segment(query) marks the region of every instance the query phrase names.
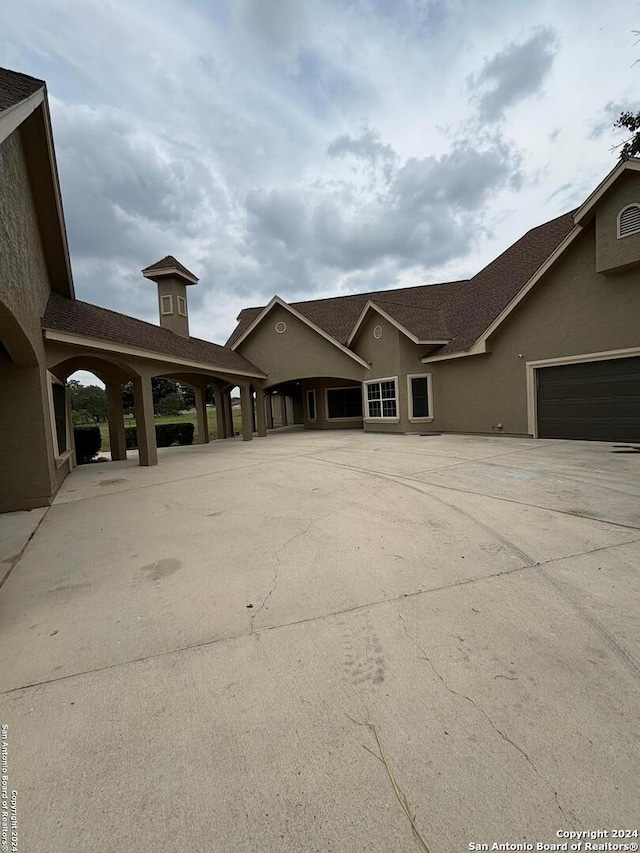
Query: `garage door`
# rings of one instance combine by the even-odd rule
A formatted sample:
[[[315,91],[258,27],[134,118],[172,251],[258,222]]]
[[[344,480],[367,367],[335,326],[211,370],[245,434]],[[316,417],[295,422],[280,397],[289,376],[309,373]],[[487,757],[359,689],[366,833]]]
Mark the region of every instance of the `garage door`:
[[[557,438],[629,442],[640,440],[640,357],[630,357],[537,369],[537,393],[538,433],[541,438]]]

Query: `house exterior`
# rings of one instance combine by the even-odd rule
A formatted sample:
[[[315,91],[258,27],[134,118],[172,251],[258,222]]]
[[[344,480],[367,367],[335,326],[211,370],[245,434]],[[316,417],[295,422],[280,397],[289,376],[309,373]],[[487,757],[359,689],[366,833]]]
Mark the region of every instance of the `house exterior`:
[[[68,377],[79,369],[91,371],[106,384],[108,402],[111,455],[114,460],[127,458],[122,403],[122,383],[132,381],[140,465],[158,464],[151,381],[155,377],[173,378],[194,387],[197,416],[197,439],[201,444],[209,441],[205,399],[208,385],[215,394],[218,437],[227,438],[234,434],[230,391],[238,385],[242,396],[242,438],[266,434],[264,406],[255,406],[255,399],[262,401],[263,370],[232,349],[189,336],[187,289],[199,280],[170,254],[142,271],[143,278],[156,284],[160,326],[76,300],[74,291],[46,91],[45,82],[0,68],[0,512],[29,509],[49,504],[75,463]]]
[[[121,384],[132,381],[141,466],[158,464],[151,383],[154,377],[172,378],[195,388],[198,442],[209,442],[205,399],[208,385],[215,395],[218,438],[233,436],[232,389],[240,387],[243,439],[266,435],[267,429],[301,423],[308,429],[353,429],[397,433],[460,432],[617,441],[640,440],[640,159],[619,163],[578,209],[533,229],[471,279],[289,304],[276,296],[265,307],[244,309],[226,346],[190,337],[187,292],[199,279],[170,254],[141,271],[156,286],[159,326],[80,301],[75,297],[45,82],[0,68],[0,512],[48,505],[75,463],[68,380],[76,370],[90,370],[106,384],[111,454],[114,461],[126,458]]]
[[[619,163],[578,209],[531,230],[470,280],[361,294],[288,304],[276,295],[266,307],[244,309],[227,344],[265,370],[268,424],[287,420],[283,404],[287,400],[292,419],[310,429],[360,428],[369,431],[400,433],[460,432],[555,438],[625,441],[640,441],[640,159]]]

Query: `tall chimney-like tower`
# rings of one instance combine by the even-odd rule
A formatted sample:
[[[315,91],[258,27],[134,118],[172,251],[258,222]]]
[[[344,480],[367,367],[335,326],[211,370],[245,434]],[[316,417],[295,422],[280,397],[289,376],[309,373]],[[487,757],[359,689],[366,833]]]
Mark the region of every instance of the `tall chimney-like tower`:
[[[170,255],[142,270],[143,277],[157,282],[160,326],[184,337],[189,337],[188,307],[186,286],[198,284],[198,278]]]

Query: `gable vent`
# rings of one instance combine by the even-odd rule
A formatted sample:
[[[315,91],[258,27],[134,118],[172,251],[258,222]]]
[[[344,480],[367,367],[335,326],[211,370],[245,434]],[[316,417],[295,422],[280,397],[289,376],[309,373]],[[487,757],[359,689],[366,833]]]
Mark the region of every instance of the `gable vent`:
[[[621,210],[618,219],[618,237],[621,238],[640,232],[640,204],[631,204]]]

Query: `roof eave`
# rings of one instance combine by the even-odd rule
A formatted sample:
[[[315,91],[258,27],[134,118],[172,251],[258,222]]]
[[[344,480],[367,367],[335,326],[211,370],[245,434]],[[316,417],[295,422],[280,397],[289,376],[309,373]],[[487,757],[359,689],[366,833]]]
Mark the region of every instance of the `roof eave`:
[[[640,171],[640,158],[633,158],[620,161],[599,184],[575,213],[573,217],[576,224],[583,224],[590,216],[594,208],[602,197],[619,178],[624,171]]]
[[[351,346],[369,310],[373,310],[385,319],[416,344],[422,346],[431,346],[444,345],[450,342],[451,338],[426,339],[422,339],[415,335],[402,324],[390,315],[372,300],[368,300],[363,309],[347,341],[347,346]]]

